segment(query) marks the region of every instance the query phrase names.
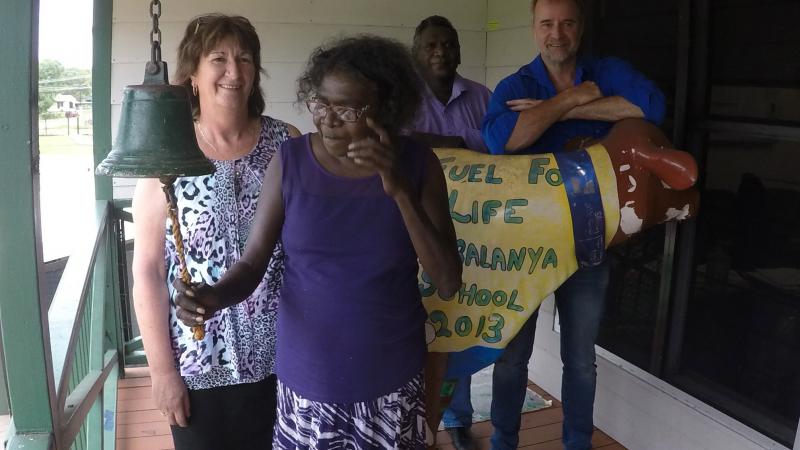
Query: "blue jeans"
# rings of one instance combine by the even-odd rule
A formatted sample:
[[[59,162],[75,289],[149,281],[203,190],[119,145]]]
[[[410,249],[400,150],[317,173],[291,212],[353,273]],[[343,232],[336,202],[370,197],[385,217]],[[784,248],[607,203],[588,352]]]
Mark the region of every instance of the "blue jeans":
[[[560,324],[561,356],[563,365],[562,384],[562,403],[564,415],[562,440],[566,450],[582,450],[590,448],[593,428],[593,408],[596,384],[595,343],[605,306],[606,293],[609,281],[609,265],[607,261],[596,267],[581,269],[571,276],[555,293]],[[493,375],[491,418],[495,431],[491,438],[491,449],[496,450],[516,449],[519,441],[518,436],[528,377],[527,365],[532,353],[538,311],[533,314],[515,337],[510,341],[502,355],[495,364]],[[459,379],[449,407],[445,412],[443,418],[445,428],[471,425],[473,409],[470,400],[470,377]]]

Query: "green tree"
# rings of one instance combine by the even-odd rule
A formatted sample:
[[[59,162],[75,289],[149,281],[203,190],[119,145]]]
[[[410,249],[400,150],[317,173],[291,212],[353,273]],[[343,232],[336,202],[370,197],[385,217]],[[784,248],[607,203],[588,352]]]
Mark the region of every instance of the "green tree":
[[[91,96],[91,71],[85,69],[69,68],[65,68],[61,62],[53,60],[42,60],[39,65],[39,95],[38,104],[40,117],[46,113],[48,108],[53,104],[55,95],[60,93],[73,95],[79,101],[84,101]]]
[[[39,118],[44,121],[44,134],[48,134],[48,119],[64,118],[64,113],[60,111],[49,112],[48,110],[54,103],[57,94],[68,94],[73,96],[80,102],[91,98],[91,70],[65,67],[60,61],[46,60],[39,61],[39,85],[38,108]]]
[[[57,79],[62,78],[65,71],[65,69],[62,63],[58,61],[46,59],[39,62],[39,81],[49,80],[53,80]]]
[[[47,109],[53,104],[54,100],[55,92],[52,92],[48,89],[53,81],[63,78],[65,69],[62,63],[52,60],[44,60],[39,62],[39,86],[38,107],[39,115],[43,118],[47,119]]]

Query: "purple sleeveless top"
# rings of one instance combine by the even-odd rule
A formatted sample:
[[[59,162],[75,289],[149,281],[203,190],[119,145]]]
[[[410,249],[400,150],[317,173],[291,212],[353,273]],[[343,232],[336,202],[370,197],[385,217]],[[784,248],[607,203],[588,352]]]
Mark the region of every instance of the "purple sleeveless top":
[[[396,391],[422,370],[426,348],[423,326],[427,316],[422,304],[417,282],[417,256],[396,203],[384,193],[380,177],[344,178],[329,173],[316,161],[311,148],[310,134],[285,141],[281,149],[283,172],[282,186],[285,210],[282,240],[286,257],[284,278],[279,309],[276,372],[283,383],[302,397],[313,401],[331,403],[351,403],[369,400]],[[401,160],[414,188],[420,193],[425,160],[430,149],[407,138],[397,138],[396,145],[402,153]]]

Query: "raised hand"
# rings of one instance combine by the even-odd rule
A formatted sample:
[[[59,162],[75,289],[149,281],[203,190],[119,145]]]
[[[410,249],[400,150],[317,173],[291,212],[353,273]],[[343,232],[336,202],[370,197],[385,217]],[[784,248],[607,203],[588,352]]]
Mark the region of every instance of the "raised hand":
[[[398,194],[405,191],[410,187],[408,181],[398,170],[396,151],[386,130],[371,118],[367,116],[366,121],[367,126],[374,132],[375,136],[371,136],[349,143],[347,156],[352,159],[354,163],[366,169],[377,171],[382,180],[384,190],[387,195],[394,198]]]

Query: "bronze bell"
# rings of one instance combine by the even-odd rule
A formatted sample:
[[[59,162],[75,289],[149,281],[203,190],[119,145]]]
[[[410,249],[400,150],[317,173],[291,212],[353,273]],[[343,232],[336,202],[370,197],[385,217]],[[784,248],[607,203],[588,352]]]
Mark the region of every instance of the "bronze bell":
[[[204,155],[197,144],[188,91],[184,86],[169,85],[166,62],[160,61],[148,62],[143,85],[129,85],[124,90],[122,107],[117,136],[109,154],[97,167],[96,174],[119,177],[152,177],[165,178],[179,176],[195,176],[214,172],[214,166]]]

